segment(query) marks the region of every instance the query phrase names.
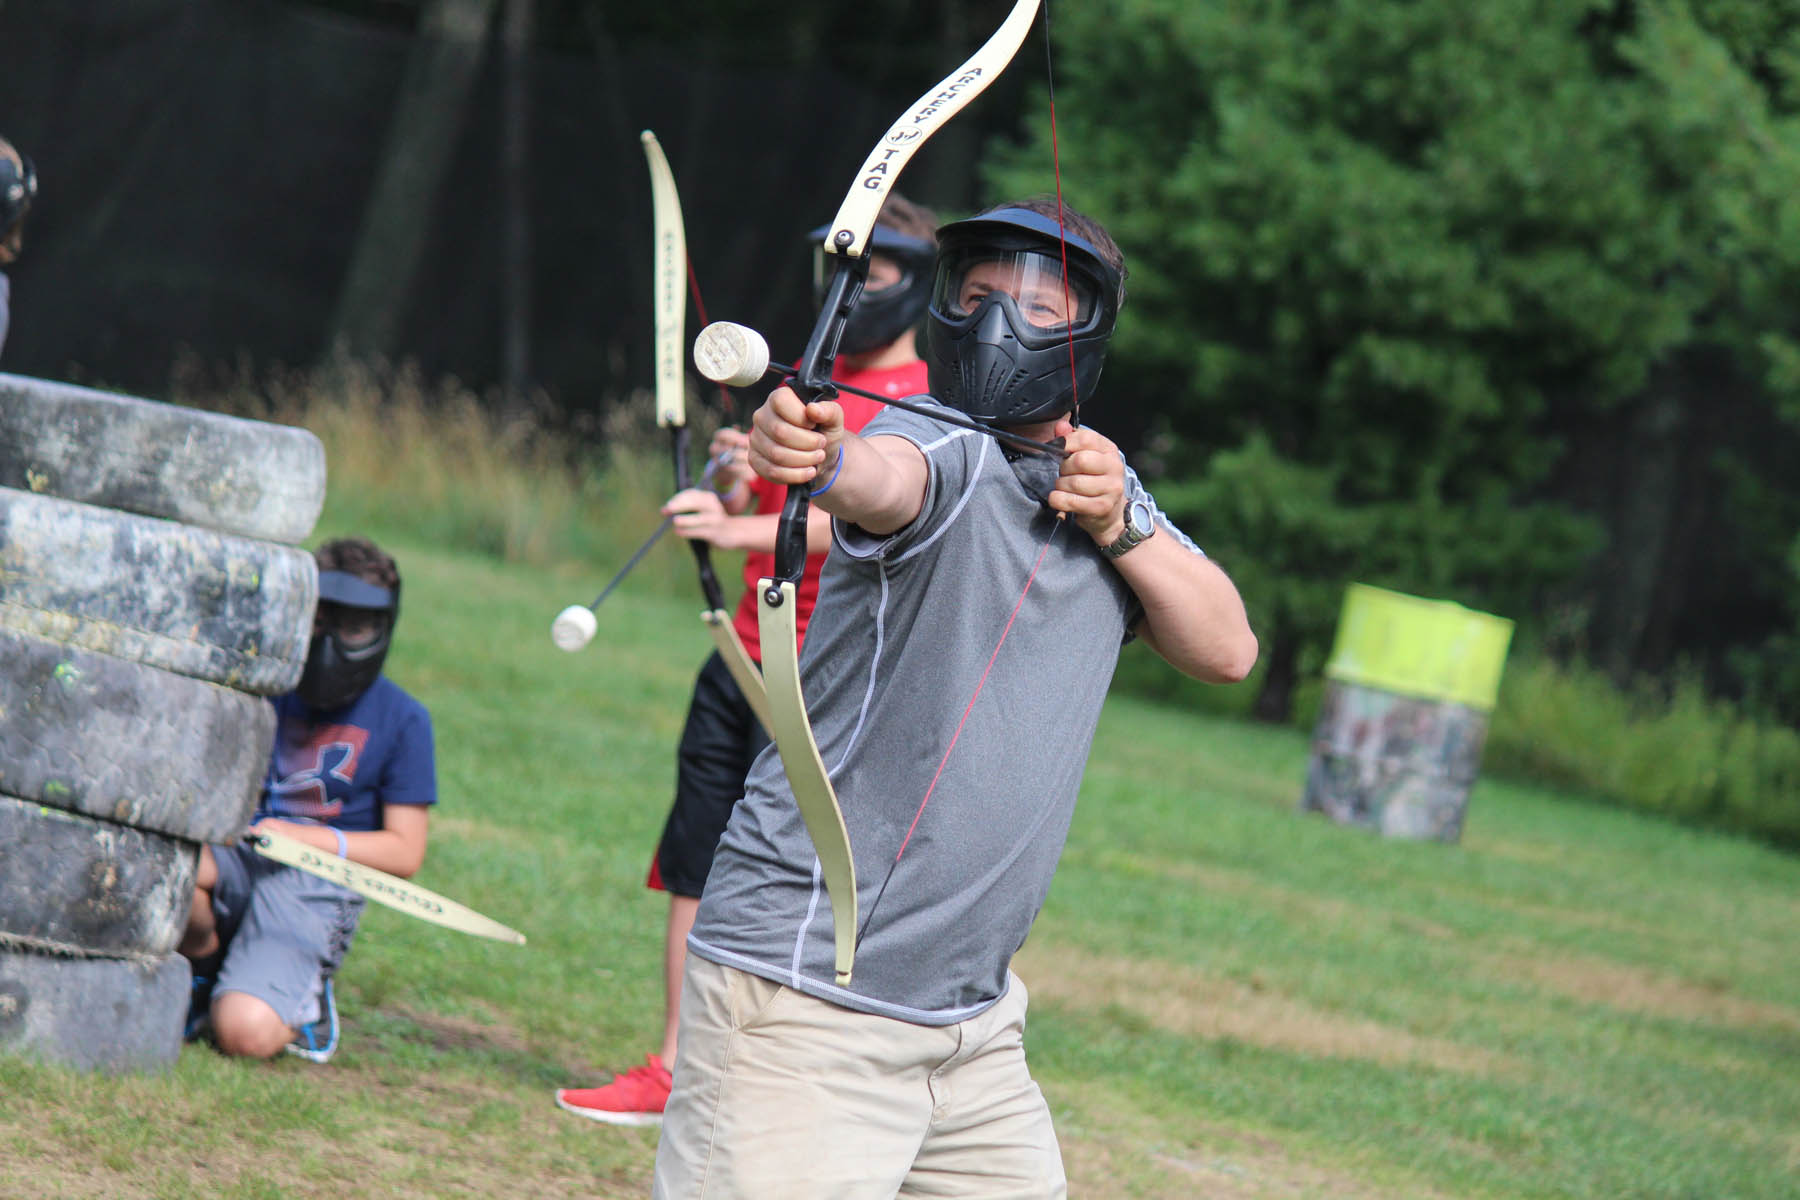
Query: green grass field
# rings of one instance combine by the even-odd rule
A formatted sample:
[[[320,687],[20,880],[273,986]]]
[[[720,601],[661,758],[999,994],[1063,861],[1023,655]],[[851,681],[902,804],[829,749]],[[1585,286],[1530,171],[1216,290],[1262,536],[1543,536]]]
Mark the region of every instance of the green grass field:
[[[1057,1120],[1076,1197],[1794,1197],[1800,1185],[1800,861],[1764,847],[1489,779],[1478,785],[1460,847],[1385,841],[1295,811],[1308,753],[1304,737],[1115,696],[1103,721],[1063,869],[1018,969],[1032,990],[1029,1053]],[[646,1196],[655,1132],[596,1126],[555,1109],[550,1091],[639,1063],[660,1033],[662,898],[641,885],[672,789],[675,744],[693,674],[708,649],[683,551],[667,545],[603,609],[600,636],[578,657],[552,649],[548,623],[564,604],[589,598],[611,570],[506,566],[376,532],[402,560],[407,603],[390,672],[430,705],[437,730],[441,801],[421,882],[529,933],[525,948],[465,938],[372,906],[339,983],[344,1044],[332,1064],[235,1062],[190,1045],[167,1076],[106,1079],[0,1058],[0,1195],[26,1197]]]

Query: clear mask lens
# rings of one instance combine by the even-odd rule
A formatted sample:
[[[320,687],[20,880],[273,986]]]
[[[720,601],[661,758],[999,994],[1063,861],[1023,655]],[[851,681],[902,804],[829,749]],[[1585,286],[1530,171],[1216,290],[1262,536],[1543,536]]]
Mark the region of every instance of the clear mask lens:
[[[390,614],[384,611],[358,608],[326,602],[320,602],[315,619],[315,633],[330,633],[344,651],[352,653],[367,649],[380,641],[390,628]]]
[[[1066,328],[1071,322],[1078,327],[1090,320],[1098,307],[1096,288],[1081,275],[1071,271],[1065,284],[1061,259],[1039,251],[981,252],[960,253],[946,258],[940,266],[934,289],[933,306],[951,319],[971,315],[988,295],[1003,291],[1013,297],[1021,315],[1034,327],[1046,330]]]

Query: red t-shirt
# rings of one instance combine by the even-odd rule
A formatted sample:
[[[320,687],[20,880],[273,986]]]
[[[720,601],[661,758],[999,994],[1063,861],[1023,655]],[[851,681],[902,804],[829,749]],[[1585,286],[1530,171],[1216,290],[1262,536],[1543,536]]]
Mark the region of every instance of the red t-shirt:
[[[925,362],[917,360],[899,367],[852,372],[840,368],[833,373],[835,381],[899,399],[927,392],[927,368]],[[752,552],[746,555],[744,573],[745,590],[734,617],[734,626],[751,658],[761,663],[756,589],[760,579],[774,575],[774,553]],[[826,554],[809,555],[797,593],[796,625],[802,639],[817,598],[820,574]],[[883,404],[842,391],[836,399],[844,411],[847,430],[857,433],[884,408]],[[758,477],[751,480],[757,514],[781,512],[788,488]]]

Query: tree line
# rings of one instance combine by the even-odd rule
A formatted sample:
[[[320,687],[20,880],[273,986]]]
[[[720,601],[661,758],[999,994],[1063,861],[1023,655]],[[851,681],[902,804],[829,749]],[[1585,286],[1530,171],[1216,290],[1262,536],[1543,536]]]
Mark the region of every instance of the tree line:
[[[1174,482],[1157,493],[1241,582],[1265,643],[1261,715],[1287,716],[1295,682],[1322,662],[1348,578],[1455,600],[1518,619],[1522,647],[1600,665],[1621,682],[1700,671],[1714,688],[1787,721],[1800,720],[1800,186],[1800,5],[1790,0],[1494,0],[1488,4],[1363,0],[1313,6],[1268,0],[1065,5],[1057,12],[1058,130],[1068,195],[1110,222],[1131,259],[1131,294],[1100,403],[1150,412],[1155,465]],[[1032,95],[1018,144],[989,159],[992,187],[1010,193],[1042,180],[1050,133],[1045,101]]]

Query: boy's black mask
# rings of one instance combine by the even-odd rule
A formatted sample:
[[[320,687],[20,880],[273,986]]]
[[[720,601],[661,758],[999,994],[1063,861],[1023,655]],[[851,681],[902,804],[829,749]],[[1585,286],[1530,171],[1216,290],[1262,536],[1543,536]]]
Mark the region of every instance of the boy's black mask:
[[[345,707],[362,695],[378,678],[391,644],[399,606],[398,586],[390,591],[347,572],[323,571],[319,573],[319,599],[324,628],[314,634],[296,694],[310,709],[328,711]],[[357,617],[380,614],[378,633],[371,639],[348,639],[334,627],[333,609],[355,610]]]

